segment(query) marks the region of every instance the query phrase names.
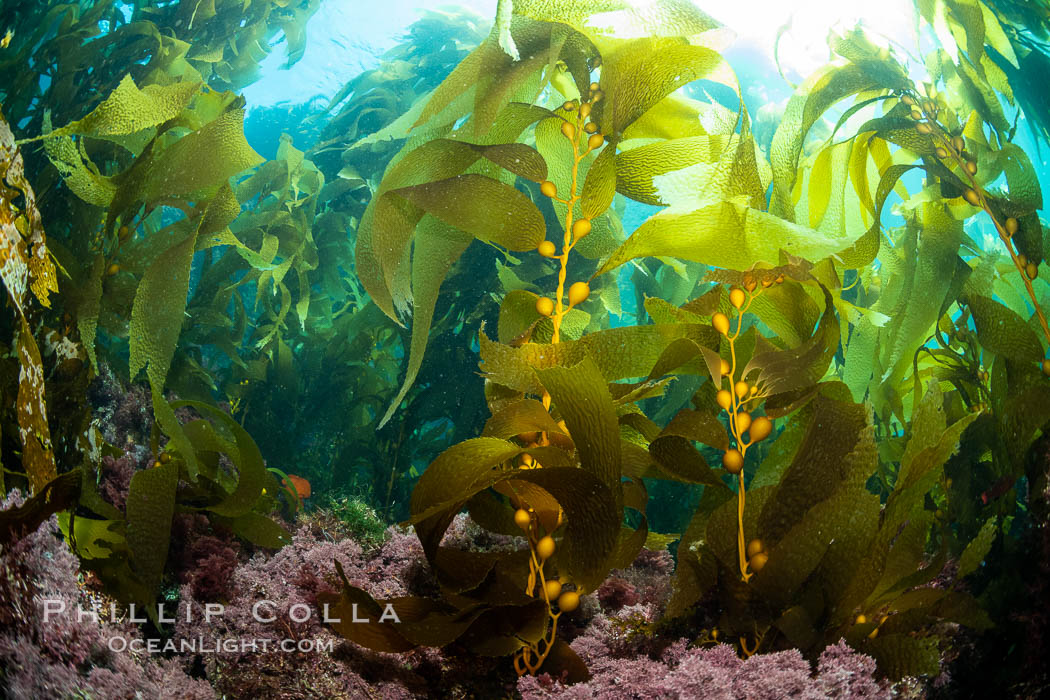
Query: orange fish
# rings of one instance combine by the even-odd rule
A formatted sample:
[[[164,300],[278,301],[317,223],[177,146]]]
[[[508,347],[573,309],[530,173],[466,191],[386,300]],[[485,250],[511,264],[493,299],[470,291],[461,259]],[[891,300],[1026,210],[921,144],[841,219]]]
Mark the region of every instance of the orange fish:
[[[311,487],[310,482],[306,479],[295,475],[289,474],[285,480],[283,480],[283,485],[288,488],[290,482],[301,501],[310,497],[311,493]]]

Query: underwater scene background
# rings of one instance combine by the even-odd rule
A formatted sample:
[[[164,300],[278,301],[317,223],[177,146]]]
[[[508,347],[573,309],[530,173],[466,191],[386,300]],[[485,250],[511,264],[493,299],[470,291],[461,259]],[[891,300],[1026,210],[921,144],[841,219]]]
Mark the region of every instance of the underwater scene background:
[[[458,4],[326,0],[0,1],[0,14],[0,378],[0,698],[735,698],[1046,697],[1050,688],[1050,325],[1049,235],[1042,214],[1050,130],[1050,2],[1001,0],[773,3],[676,0],[475,0]]]

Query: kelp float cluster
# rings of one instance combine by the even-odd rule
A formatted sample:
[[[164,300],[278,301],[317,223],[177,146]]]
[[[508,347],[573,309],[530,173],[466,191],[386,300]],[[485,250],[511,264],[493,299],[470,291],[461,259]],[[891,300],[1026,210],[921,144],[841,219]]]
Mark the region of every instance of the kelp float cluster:
[[[770,142],[758,143],[735,74],[718,52],[725,30],[686,2],[502,0],[489,35],[461,15],[430,12],[377,68],[352,80],[313,120],[319,143],[284,134],[272,160],[261,159],[244,138],[244,87],[279,34],[293,63],[302,53],[313,2],[15,3],[3,11],[13,34],[0,58],[5,110],[23,141],[0,124],[2,276],[12,307],[2,368],[5,480],[37,494],[3,519],[3,537],[61,511],[62,528],[80,558],[122,602],[149,603],[162,588],[174,514],[196,513],[260,547],[281,547],[290,535],[271,515],[297,511],[310,485],[284,473],[308,462],[315,487],[368,491],[378,509],[408,515],[442,595],[377,601],[346,581],[329,601],[346,621],[396,607],[401,625],[336,624],[340,634],[387,653],[454,644],[472,653],[508,657],[515,671],[583,679],[588,670],[559,634],[559,623],[643,548],[675,547],[677,565],[666,624],[702,643],[730,639],[744,655],[796,647],[812,658],[843,637],[891,678],[937,673],[954,622],[990,641],[1019,634],[1007,601],[1026,594],[1031,496],[1046,489],[1047,475],[1031,449],[1050,419],[1048,297],[1041,192],[1031,160],[1016,140],[1020,113],[1045,138],[1045,97],[1030,68],[1045,64],[1046,15],[1012,2],[916,2],[919,15],[937,40],[919,83],[899,56],[857,30],[829,37],[833,60],[797,87]],[[99,460],[124,448],[104,444],[86,399],[88,381],[105,365],[148,380],[153,413],[149,468],[134,473],[123,510],[99,495]],[[464,510],[486,530],[519,538],[514,551],[465,552],[442,543],[454,516]],[[649,526],[656,493],[687,494],[697,506],[670,529]],[[627,236],[624,217],[640,203],[656,210]],[[889,204],[903,225],[886,227]]]

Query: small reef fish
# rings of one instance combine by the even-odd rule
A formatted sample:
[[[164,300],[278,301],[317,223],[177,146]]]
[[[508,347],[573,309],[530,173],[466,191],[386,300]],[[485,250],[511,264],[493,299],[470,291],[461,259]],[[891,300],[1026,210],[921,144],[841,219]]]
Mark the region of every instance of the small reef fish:
[[[1,39],[0,37],[0,48],[5,49],[9,46],[14,36],[14,31],[9,28]]]
[[[983,504],[986,505],[992,501],[997,499],[1004,495],[1015,483],[1015,479],[1009,476],[1005,476],[996,481],[992,486],[982,493],[980,497]]]
[[[285,487],[289,487],[289,481],[301,501],[311,497],[311,487],[310,482],[306,479],[295,475],[289,474],[286,479],[282,482]]]

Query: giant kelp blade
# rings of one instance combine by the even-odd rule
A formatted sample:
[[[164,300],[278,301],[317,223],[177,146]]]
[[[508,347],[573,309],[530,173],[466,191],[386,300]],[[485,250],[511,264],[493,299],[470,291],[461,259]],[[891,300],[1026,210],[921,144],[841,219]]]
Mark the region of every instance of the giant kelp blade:
[[[482,364],[481,369],[489,379],[503,386],[528,393],[541,394],[543,389],[534,371],[555,367],[570,367],[590,356],[607,383],[628,378],[647,377],[670,344],[682,338],[689,339],[698,345],[712,348],[718,346],[718,334],[710,325],[697,323],[663,324],[602,329],[586,335],[575,341],[566,341],[556,344],[529,343],[516,347],[494,342],[482,333],[480,339]]]
[[[707,47],[691,45],[680,39],[660,38],[631,39],[617,45],[603,55],[603,73],[601,86],[607,97],[600,104],[599,121],[601,132],[618,141],[628,126],[677,89],[705,77],[737,88],[735,75],[719,53]]]
[[[445,179],[393,191],[428,213],[465,232],[515,251],[533,250],[544,238],[545,227],[542,215],[529,198],[517,190],[496,180],[477,174],[466,174]]]
[[[555,406],[567,424],[580,458],[581,467],[596,477],[614,493],[617,503],[621,503],[619,494],[621,473],[620,454],[620,439],[615,407],[603,376],[594,361],[588,357],[573,367],[554,367],[536,372],[540,381],[551,396]]]
[[[513,402],[493,414],[486,423],[482,432],[482,436],[508,439],[522,433],[542,431],[550,433],[562,433],[561,429],[540,402],[533,399],[523,399]]]
[[[263,458],[256,443],[242,426],[225,412],[206,403],[195,401],[176,401],[171,404],[172,409],[183,407],[189,407],[216,421],[234,436],[236,443],[236,452],[229,455],[237,471],[236,488],[218,503],[207,508],[218,515],[234,518],[246,515],[258,501],[268,478]]]
[[[200,90],[201,84],[192,82],[177,82],[165,86],[152,84],[139,89],[129,73],[102,102],[84,117],[65,126],[30,140],[48,139],[76,135],[83,135],[101,138],[130,135],[162,124],[178,116]]]
[[[599,269],[596,275],[604,274],[632,260],[643,257],[666,256],[736,270],[746,270],[759,263],[778,264],[781,251],[811,260],[820,260],[832,255],[855,242],[847,238],[827,235],[759,210],[735,202],[723,201],[684,213],[660,212],[644,222],[634,233]]]
[[[1042,359],[1044,352],[1038,336],[1026,322],[1012,310],[991,298],[976,294],[968,295],[965,300],[973,316],[978,338],[984,350],[1018,362],[1036,363]]]
[[[171,524],[175,509],[176,487],[178,483],[178,462],[172,461],[137,473],[132,477],[126,505],[127,521],[127,542],[130,550],[133,569],[147,587],[155,591],[161,580],[171,538]]]
[[[426,216],[419,224],[416,235],[416,248],[412,263],[413,316],[408,365],[402,386],[378,424],[379,429],[386,424],[398,408],[414,382],[422,363],[440,287],[452,266],[459,258],[473,239],[471,235],[430,216]]]
[[[830,497],[844,481],[857,479],[862,471],[861,481],[869,475],[870,464],[855,464],[848,458],[861,438],[868,421],[867,409],[862,405],[838,400],[820,394],[815,400],[814,418],[808,427],[791,465],[786,470],[775,488],[776,494],[762,513],[759,529],[762,537],[773,545],[801,520],[810,507]]]
[[[618,35],[649,36],[695,37],[721,26],[718,22],[691,3],[683,0],[662,0],[642,6],[628,0],[604,0],[597,2],[585,0],[500,0],[499,6],[512,8],[514,13],[537,20],[564,23],[594,39],[600,39],[615,30]]]
[[[545,468],[521,471],[515,478],[533,483],[550,493],[564,509],[567,522],[565,536],[556,555],[559,569],[565,571],[574,582],[585,591],[595,591],[606,576],[611,565],[610,556],[614,553],[620,531],[621,509],[619,502],[619,495],[588,472],[577,468]]]
[[[770,212],[789,220],[794,220],[794,210],[792,198],[805,136],[816,121],[833,105],[850,96],[869,90],[907,86],[906,76],[890,68],[890,64],[882,65],[872,62],[852,63],[840,66],[833,65],[816,72],[801,85],[789,101],[783,118],[774,135],[770,152],[774,178],[774,188],[770,205]]]
[[[822,287],[825,299],[825,309],[813,335],[797,348],[761,352],[754,355],[744,370],[742,376],[746,376],[753,370],[758,370],[758,381],[770,396],[797,390],[816,384],[825,374],[839,346],[840,333],[839,322],[830,292]]]

